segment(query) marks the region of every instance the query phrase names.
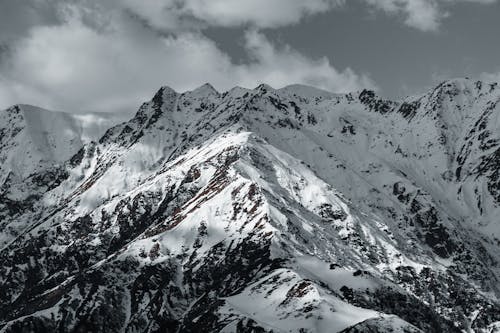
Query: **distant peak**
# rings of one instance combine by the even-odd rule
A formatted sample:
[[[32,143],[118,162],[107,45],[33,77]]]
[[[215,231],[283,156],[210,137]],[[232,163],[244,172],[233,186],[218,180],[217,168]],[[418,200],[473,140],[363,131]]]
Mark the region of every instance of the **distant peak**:
[[[363,89],[359,94],[359,99],[361,100],[367,97],[371,98],[375,98],[377,96],[375,91],[370,89]]]
[[[20,104],[16,104],[12,105],[2,110],[3,111],[8,112],[17,111],[21,109]]]
[[[250,94],[255,94],[255,90],[245,88],[238,86],[236,86],[225,92],[223,96],[229,95],[236,98],[240,97],[247,96]]]
[[[490,91],[490,92],[494,90],[498,87],[499,83],[491,80],[481,80],[473,79],[466,77],[464,78],[455,78],[446,80],[441,82],[434,90],[434,91],[438,90],[453,91],[453,90],[458,91],[469,91],[471,92],[475,90],[479,91],[483,90]]]
[[[169,86],[162,86],[158,91],[157,93],[161,91],[164,95],[166,93],[169,94],[177,94],[177,93],[174,89]]]
[[[64,113],[65,112],[49,110],[39,107],[28,104],[15,104],[5,109],[5,111],[12,112],[21,113],[19,112],[26,113],[26,112],[33,113],[60,113]]]
[[[167,99],[170,97],[175,96],[178,94],[175,90],[168,86],[162,86],[156,93],[153,97],[152,101],[157,105],[161,105],[163,102],[163,100]]]
[[[49,110],[36,106],[28,104],[17,104],[14,106],[21,109],[24,111],[42,112],[46,111],[51,112],[58,112]]]
[[[254,90],[264,93],[268,92],[269,91],[274,91],[275,89],[269,85],[264,83],[258,85]]]
[[[443,94],[454,96],[463,94],[468,95],[474,95],[480,93],[484,89],[491,90],[487,87],[491,86],[481,81],[474,80],[467,78],[455,78],[443,81],[438,85],[430,92],[430,96],[438,97]]]
[[[206,83],[193,90],[192,93],[198,94],[209,95],[219,95],[219,93],[210,83]]]
[[[441,86],[447,86],[451,87],[451,86],[459,88],[461,87],[465,87],[473,84],[473,81],[468,78],[454,78],[443,81],[440,85]]]
[[[312,97],[324,98],[328,98],[336,96],[336,94],[322,89],[311,86],[300,84],[292,84],[277,90],[280,93],[285,93],[291,95],[298,95],[298,96],[311,98]]]

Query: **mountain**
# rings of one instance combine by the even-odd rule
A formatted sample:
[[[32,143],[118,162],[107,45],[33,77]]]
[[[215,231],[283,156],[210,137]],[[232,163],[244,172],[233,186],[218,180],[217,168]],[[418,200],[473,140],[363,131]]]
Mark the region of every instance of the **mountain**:
[[[340,95],[296,84],[278,90],[264,84],[254,89],[234,88],[221,94],[208,84],[182,94],[163,86],[130,120],[109,128],[101,137],[82,140],[82,131],[73,130],[74,123],[64,121],[71,115],[34,113],[40,126],[30,126],[29,116],[12,116],[13,108],[4,111],[0,153],[2,170],[16,170],[16,177],[7,177],[0,184],[0,332],[438,332],[500,332],[500,225],[498,218],[500,199],[500,86],[460,79],[447,81],[425,94],[400,101],[383,100],[372,90]],[[25,159],[20,149],[31,152]]]
[[[83,145],[93,140],[98,140],[108,128],[124,120],[121,115],[99,113],[79,114],[51,111],[29,105],[16,105],[0,113],[0,172],[2,176],[0,184],[6,181],[7,177],[17,177],[21,180],[31,174],[42,169],[65,161],[72,157]]]

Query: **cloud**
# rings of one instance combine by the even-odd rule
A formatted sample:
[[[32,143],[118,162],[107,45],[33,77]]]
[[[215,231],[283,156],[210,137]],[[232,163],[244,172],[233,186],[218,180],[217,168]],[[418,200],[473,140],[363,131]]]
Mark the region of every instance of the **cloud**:
[[[256,31],[250,31],[245,36],[244,43],[251,60],[244,64],[234,64],[228,55],[218,49],[214,42],[198,32],[181,32],[165,35],[155,33],[139,21],[116,19],[104,28],[87,24],[83,16],[70,10],[62,25],[33,27],[28,35],[10,46],[9,55],[0,65],[0,100],[2,108],[15,103],[29,103],[54,109],[111,111],[135,108],[141,102],[149,98],[158,87],[167,84],[180,91],[194,88],[206,82],[210,82],[219,89],[228,89],[236,85],[253,87],[262,82],[266,82],[277,87],[293,83],[309,84],[338,92],[354,90],[374,86],[370,79],[349,69],[340,71],[333,67],[326,58],[310,59],[286,45],[277,47],[262,34]]]
[[[170,32],[190,30],[195,30],[209,26],[226,27],[233,27],[246,26],[256,28],[274,28],[299,23],[304,17],[328,11],[334,8],[345,4],[345,0],[238,0],[149,0],[145,1],[131,0],[49,0],[50,4],[55,7],[74,5],[91,14],[87,18],[92,19],[91,15],[123,11],[141,20],[151,27],[163,32]],[[27,2],[36,0],[19,0]]]
[[[370,5],[375,8],[383,11],[387,14],[397,16],[402,16],[406,25],[424,31],[435,31],[439,27],[440,21],[448,15],[442,11],[435,0],[364,0]]]
[[[260,83],[265,82],[277,87],[293,83],[309,84],[336,92],[342,92],[377,86],[366,74],[356,72],[349,68],[339,69],[325,57],[315,59],[305,56],[288,45],[278,45],[263,34],[263,29],[296,24],[306,17],[347,5],[345,0],[152,0],[145,1],[129,0],[47,0],[20,0],[13,2],[0,2],[0,108],[16,103],[29,103],[55,109],[111,111],[134,108],[160,86],[166,84],[180,91],[193,88],[207,81],[222,90],[238,85],[253,87]],[[403,18],[406,25],[425,31],[435,31],[448,14],[446,9],[460,1],[490,4],[496,0],[363,0],[367,5],[391,15]],[[243,37],[244,48],[250,60],[245,63],[236,63],[202,32],[207,26],[226,27],[242,27],[247,31]]]
[[[188,0],[184,2],[185,4],[185,11],[198,18],[213,25],[222,26],[232,26],[246,24],[253,25],[257,27],[264,28],[283,26],[299,22],[304,16],[325,12],[344,2],[337,0],[254,0],[250,1],[246,0]]]
[[[460,2],[466,2],[486,5],[495,3],[498,0],[363,0],[374,8],[383,11],[387,14],[397,16],[402,16],[405,24],[413,28],[426,32],[438,30],[443,20],[451,14],[445,9]]]
[[[242,0],[153,0],[139,2],[135,0],[124,0],[121,4],[131,12],[137,15],[158,29],[173,29],[186,26],[186,19],[191,27],[194,20],[201,25],[220,26],[239,26],[246,25],[257,28],[271,28],[293,24],[300,22],[304,17],[328,11],[349,4],[346,0]],[[448,8],[460,2],[465,2],[485,5],[497,2],[497,0],[362,0],[369,6],[393,16],[402,17],[405,24],[411,27],[424,31],[436,31],[444,19],[450,15]]]
[[[162,32],[198,31],[208,26],[227,27],[275,28],[298,23],[306,17],[332,10],[349,4],[348,0],[189,0],[104,0],[24,0],[8,1],[0,0],[0,42],[5,38],[24,33],[34,26],[60,23],[65,14],[61,8],[77,8],[88,23],[92,23],[109,21],[124,13],[142,21],[146,25]],[[406,25],[425,31],[433,31],[438,29],[443,19],[450,15],[447,9],[458,3],[493,4],[499,0],[361,0],[370,7],[396,17],[401,17]]]
[[[263,34],[256,31],[248,31],[245,37],[246,42],[245,46],[253,60],[253,63],[238,68],[241,81],[246,83],[247,86],[253,86],[260,82],[265,82],[277,87],[280,87],[292,83],[301,83],[308,84],[331,91],[338,92],[348,92],[357,90],[363,87],[376,88],[375,84],[365,75],[359,75],[349,68],[341,71],[334,68],[326,57],[318,59],[310,59],[294,50],[288,44],[279,49],[271,43]]]
[[[52,24],[57,22],[57,15],[52,4],[48,1],[16,0],[17,1],[0,0],[0,44],[5,43],[27,33],[32,26]]]

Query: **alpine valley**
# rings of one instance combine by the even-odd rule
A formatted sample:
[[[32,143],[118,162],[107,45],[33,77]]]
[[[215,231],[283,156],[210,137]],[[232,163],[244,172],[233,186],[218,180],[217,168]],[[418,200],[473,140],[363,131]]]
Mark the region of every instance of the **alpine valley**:
[[[494,83],[457,79],[444,82],[428,93],[398,101],[384,100],[371,90],[339,95],[297,84],[276,90],[264,84],[254,89],[234,88],[221,94],[208,84],[182,94],[164,86],[126,122],[114,115],[54,112],[19,104],[0,112],[0,332],[373,332],[464,332],[487,333],[500,332],[500,86]]]

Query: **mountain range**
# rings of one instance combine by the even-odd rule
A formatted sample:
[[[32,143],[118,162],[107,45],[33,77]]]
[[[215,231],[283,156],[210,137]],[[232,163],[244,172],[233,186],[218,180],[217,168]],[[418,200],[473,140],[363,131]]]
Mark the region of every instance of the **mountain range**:
[[[291,85],[278,90],[264,84],[252,89],[237,87],[222,93],[207,84],[182,94],[164,86],[127,121],[122,115],[55,112],[27,105],[16,105],[0,112],[0,332],[400,332],[500,332],[500,85],[467,79],[446,80],[427,93],[397,101],[387,100],[368,90],[339,95],[307,86]]]

